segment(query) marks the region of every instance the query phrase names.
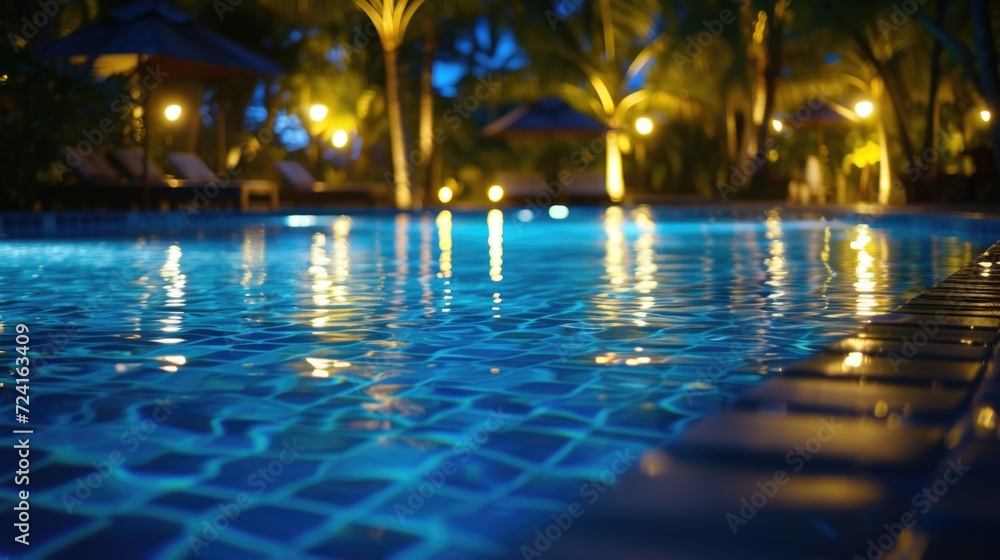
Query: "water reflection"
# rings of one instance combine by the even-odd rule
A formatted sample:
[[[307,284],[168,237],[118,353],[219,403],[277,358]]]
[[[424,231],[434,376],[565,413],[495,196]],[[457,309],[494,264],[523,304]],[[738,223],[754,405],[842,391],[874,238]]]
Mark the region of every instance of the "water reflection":
[[[604,226],[607,239],[605,246],[605,266],[606,278],[614,290],[623,285],[626,278],[625,268],[624,264],[627,252],[627,247],[623,230],[624,212],[620,207],[615,206],[607,209],[604,216]]]
[[[781,219],[777,211],[769,211],[765,222],[766,232],[765,236],[768,241],[768,256],[764,262],[767,272],[767,279],[765,284],[772,287],[772,292],[767,296],[772,307],[771,317],[784,317],[783,306],[785,302],[781,299],[785,294],[785,280],[788,274],[786,267],[785,248]]]
[[[452,299],[452,289],[450,279],[452,275],[452,216],[451,212],[444,210],[439,213],[436,219],[436,224],[438,232],[438,245],[440,253],[439,258],[439,270],[437,277],[444,280],[444,290],[442,312],[449,312]]]
[[[338,318],[343,319],[352,313],[349,305],[350,281],[350,254],[349,237],[351,226],[351,219],[342,215],[334,221],[332,228],[333,237],[329,254],[327,250],[328,239],[325,234],[319,232],[313,233],[310,251],[310,266],[308,271],[312,278],[311,289],[313,293],[312,300],[316,307],[315,316],[310,323],[317,328],[325,326],[333,319]],[[332,312],[331,306],[341,307],[342,311]]]
[[[638,318],[633,321],[638,327],[647,325],[646,319],[648,310],[653,309],[656,300],[652,294],[658,285],[655,276],[657,269],[655,262],[655,232],[656,226],[653,220],[648,206],[640,206],[633,211],[633,218],[640,231],[638,238],[635,243],[636,264],[635,269],[635,290],[638,294],[639,310],[634,315]]]
[[[875,259],[866,251],[872,239],[869,233],[869,225],[861,224],[856,227],[856,237],[850,244],[850,248],[857,251],[857,264],[855,268],[855,274],[856,280],[853,285],[857,293],[856,308],[856,316],[872,316],[877,314],[878,303],[874,294],[877,284],[872,267]]]
[[[492,209],[487,216],[488,229],[489,261],[490,269],[489,273],[491,281],[499,283],[503,280],[502,270],[503,260],[503,237],[504,217],[502,211],[498,209]],[[494,318],[501,318],[500,310],[501,295],[498,291],[493,294],[493,305],[492,309]]]
[[[181,272],[180,261],[182,254],[181,248],[177,245],[171,245],[166,252],[166,261],[160,270],[160,274],[165,283],[162,287],[166,293],[165,307],[172,308],[183,308],[185,304],[185,296],[186,276]],[[161,329],[165,332],[172,333],[180,331],[184,313],[183,310],[178,309],[169,313],[167,318],[160,320],[166,325]]]
[[[262,286],[266,278],[266,269],[264,265],[266,248],[265,228],[246,230],[243,235],[242,264],[243,276],[241,280],[241,285],[246,291],[251,285]]]
[[[431,224],[431,219],[429,214],[423,214],[420,219],[420,233],[419,272],[418,279],[421,289],[421,296],[420,301],[424,316],[427,317],[434,313],[433,298],[433,292],[431,286],[431,281],[433,277],[431,273],[432,249],[432,238],[433,234]]]

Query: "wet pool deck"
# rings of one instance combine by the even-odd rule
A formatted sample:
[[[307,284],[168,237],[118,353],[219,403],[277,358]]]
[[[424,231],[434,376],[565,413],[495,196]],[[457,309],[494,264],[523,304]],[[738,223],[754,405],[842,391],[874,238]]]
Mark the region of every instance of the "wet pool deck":
[[[773,372],[773,377],[740,397],[719,414],[695,422],[667,448],[644,453],[634,469],[591,506],[587,506],[565,531],[550,529],[550,543],[534,532],[521,543],[549,558],[665,559],[886,558],[1000,558],[1000,440],[996,412],[1000,405],[997,357],[1000,329],[1000,242],[961,270],[886,315],[875,317],[852,335],[828,347],[817,356]],[[517,557],[536,557],[523,548]]]

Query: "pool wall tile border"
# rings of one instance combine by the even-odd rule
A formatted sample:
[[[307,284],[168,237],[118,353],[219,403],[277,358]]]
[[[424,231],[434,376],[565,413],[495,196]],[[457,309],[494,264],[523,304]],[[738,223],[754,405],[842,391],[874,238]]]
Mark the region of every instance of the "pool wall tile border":
[[[756,388],[736,398],[727,409],[689,425],[681,436],[661,449],[645,452],[637,466],[553,545],[546,558],[648,558],[652,559],[779,558],[995,558],[1000,546],[1000,476],[1000,322],[995,319],[1000,303],[1000,245],[999,241],[963,268],[885,316],[872,318],[853,335],[829,346],[821,355],[845,364],[843,368],[801,379],[790,375],[803,361],[784,368]],[[948,389],[932,373],[950,360],[969,363],[976,367],[976,378]],[[870,376],[871,356],[890,352],[920,375]],[[919,349],[930,343],[963,351],[975,344],[987,351],[978,357],[921,356]],[[867,407],[845,406],[830,397],[830,386],[848,391],[847,404],[851,405],[850,390],[865,391]],[[946,287],[956,282],[986,298],[990,305],[969,309],[963,291]],[[908,357],[896,354],[901,326],[918,343]],[[961,393],[957,410],[935,410],[936,393],[954,400]],[[846,348],[856,336],[869,339],[861,349]],[[918,303],[930,306],[918,314],[902,312]]]
[[[0,212],[0,239],[45,237],[67,235],[96,235],[122,233],[137,234],[188,229],[210,229],[252,225],[285,225],[283,219],[290,215],[336,216],[344,214],[362,216],[395,215],[397,211],[360,208],[327,208],[284,209],[275,211],[234,211],[208,210],[196,212],[168,211],[80,211]],[[977,232],[990,233],[1000,237],[1000,213],[985,213],[966,208],[952,209],[910,207],[879,210],[870,206],[794,206],[770,203],[743,203],[734,205],[654,206],[658,210],[678,213],[674,218],[684,221],[711,221],[718,218],[759,219],[761,215],[773,210],[788,214],[794,219],[827,219],[839,221],[848,225],[875,224],[890,226],[955,227],[956,222]],[[455,213],[482,213],[489,209],[447,208],[432,207],[423,212],[437,212],[447,209]],[[577,208],[594,210],[601,208],[583,206]],[[513,213],[519,208],[513,207],[504,209]]]

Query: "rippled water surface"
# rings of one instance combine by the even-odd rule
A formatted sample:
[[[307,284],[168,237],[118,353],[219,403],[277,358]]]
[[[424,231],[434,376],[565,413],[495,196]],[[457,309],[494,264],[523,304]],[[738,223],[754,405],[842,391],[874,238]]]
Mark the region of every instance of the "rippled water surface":
[[[487,557],[505,550],[511,532],[544,524],[591,477],[606,471],[616,457],[662,443],[747,384],[758,383],[763,366],[792,362],[843,336],[867,317],[887,311],[955,270],[997,239],[997,225],[937,219],[880,220],[859,227],[856,218],[770,212],[730,219],[715,214],[641,209],[571,210],[568,220],[526,216],[517,212],[250,218],[244,228],[96,238],[55,238],[1,241],[4,359],[12,363],[15,324],[30,326],[33,356],[31,497],[37,528],[31,549],[37,557],[75,557],[83,546],[110,558],[383,558]],[[220,532],[207,528],[228,510],[233,518]],[[3,421],[10,423],[13,398],[5,391]],[[2,501],[14,495],[11,479],[5,477]]]

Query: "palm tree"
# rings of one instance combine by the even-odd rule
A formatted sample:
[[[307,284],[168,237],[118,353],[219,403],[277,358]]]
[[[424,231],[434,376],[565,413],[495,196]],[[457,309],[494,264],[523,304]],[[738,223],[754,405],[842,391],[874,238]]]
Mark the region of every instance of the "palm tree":
[[[557,84],[557,94],[575,108],[588,113],[606,126],[606,189],[611,201],[620,202],[625,198],[625,185],[621,146],[630,123],[628,119],[636,107],[647,107],[668,113],[689,116],[697,113],[697,105],[675,94],[662,89],[654,89],[643,83],[643,75],[665,49],[670,37],[660,30],[660,5],[654,0],[633,0],[616,3],[613,12],[609,0],[592,0],[584,3],[575,13],[559,15],[546,21],[548,29],[543,33],[526,25],[521,28],[521,43],[536,54],[532,71],[536,80]],[[539,91],[547,90],[543,84]]]
[[[420,88],[418,135],[418,147],[423,168],[419,180],[424,196],[429,196],[433,189],[435,167],[433,161],[436,155],[434,147],[435,99],[433,87],[434,75],[434,67],[441,42],[442,31],[448,36],[453,31],[450,24],[459,23],[467,27],[475,25],[474,16],[488,10],[495,9],[495,3],[472,0],[451,0],[447,2],[430,2],[421,11],[418,24],[424,35],[421,43]]]
[[[394,184],[396,207],[403,210],[411,208],[413,199],[410,181],[410,165],[407,158],[405,136],[400,95],[398,65],[398,51],[403,42],[407,30],[416,12],[426,0],[350,0],[352,5],[361,10],[373,24],[383,49],[385,63],[387,108],[393,171],[385,175]],[[264,5],[288,19],[313,27],[320,25],[345,22],[343,0],[299,0],[295,2],[280,0],[259,0]]]
[[[409,174],[409,164],[406,153],[405,131],[403,125],[398,73],[398,49],[402,43],[407,29],[416,11],[426,0],[351,0],[370,18],[378,33],[385,57],[387,107],[390,130],[390,137],[393,166],[392,178],[395,186],[395,200],[398,209],[409,209],[412,205],[412,193]]]

